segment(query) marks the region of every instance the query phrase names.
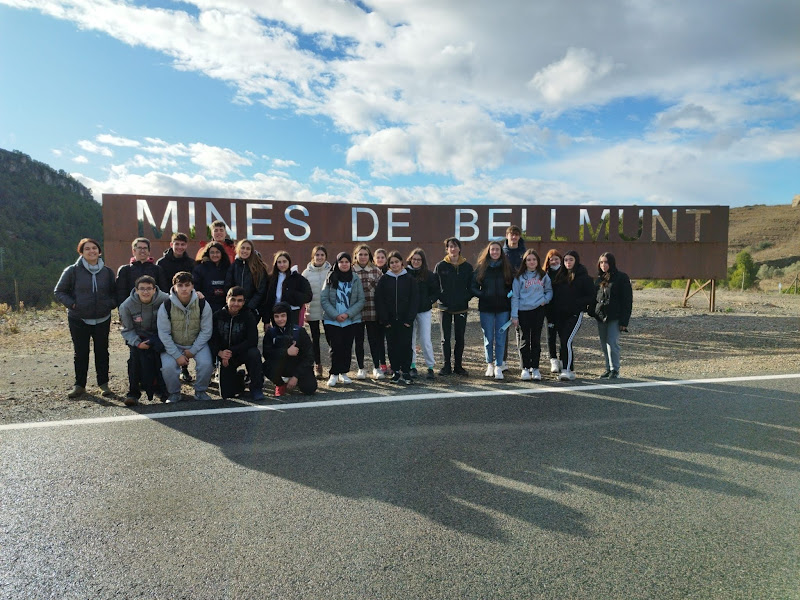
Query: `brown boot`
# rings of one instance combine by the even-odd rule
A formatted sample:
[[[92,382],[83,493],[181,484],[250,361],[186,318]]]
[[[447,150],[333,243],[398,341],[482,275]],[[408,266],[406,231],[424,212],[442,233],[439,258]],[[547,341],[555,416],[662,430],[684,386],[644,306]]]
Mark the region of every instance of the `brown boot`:
[[[77,398],[84,394],[85,392],[85,388],[81,386],[75,385],[72,390],[68,393],[68,398],[73,399]]]

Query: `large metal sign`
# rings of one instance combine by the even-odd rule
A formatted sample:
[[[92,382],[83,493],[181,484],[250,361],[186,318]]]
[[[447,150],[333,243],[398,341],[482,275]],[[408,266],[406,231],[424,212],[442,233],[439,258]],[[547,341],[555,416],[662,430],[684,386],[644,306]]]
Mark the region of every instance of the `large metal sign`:
[[[404,256],[416,246],[424,248],[431,267],[444,256],[443,239],[454,235],[463,242],[463,255],[473,263],[481,249],[491,240],[502,239],[509,224],[518,225],[525,233],[526,247],[535,249],[543,259],[549,249],[578,250],[591,275],[595,273],[597,257],[606,250],[615,254],[619,268],[635,278],[696,279],[724,278],[727,266],[728,206],[651,206],[433,205],[398,205],[330,203],[103,194],[104,254],[106,263],[114,269],[131,259],[130,242],[139,235],[151,239],[152,254],[157,257],[168,247],[172,232],[181,231],[191,236],[189,251],[196,252],[200,241],[208,240],[207,225],[216,220],[225,221],[231,239],[249,238],[270,265],[274,251],[287,250],[302,270],[309,261],[313,245],[325,244],[331,258],[341,251],[351,252],[355,244],[366,243],[373,249],[400,250]]]

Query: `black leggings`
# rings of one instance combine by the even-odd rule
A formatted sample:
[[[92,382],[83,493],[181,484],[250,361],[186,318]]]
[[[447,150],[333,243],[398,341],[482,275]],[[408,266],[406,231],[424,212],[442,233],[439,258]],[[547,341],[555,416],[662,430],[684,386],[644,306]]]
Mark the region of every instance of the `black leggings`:
[[[321,365],[321,351],[320,342],[321,336],[320,327],[322,323],[321,319],[316,321],[307,321],[310,329],[312,342],[312,347],[314,362],[317,365]],[[330,347],[330,342],[327,337],[327,331],[324,331],[327,341]]]
[[[393,320],[385,330],[386,337],[388,344],[389,357],[391,362],[393,371],[408,374],[410,373],[412,353],[412,327],[406,325],[401,321],[397,320]]]
[[[544,307],[540,306],[532,310],[523,310],[519,311],[519,337],[520,335],[519,348],[522,369],[538,369],[539,365],[541,350],[541,341],[540,341],[544,318]]]
[[[363,369],[365,356],[364,347],[364,335],[366,329],[366,336],[369,344],[370,352],[374,368],[378,368],[386,362],[384,345],[380,333],[380,325],[375,321],[363,321],[358,324],[355,335],[355,354],[357,363],[359,369]]]

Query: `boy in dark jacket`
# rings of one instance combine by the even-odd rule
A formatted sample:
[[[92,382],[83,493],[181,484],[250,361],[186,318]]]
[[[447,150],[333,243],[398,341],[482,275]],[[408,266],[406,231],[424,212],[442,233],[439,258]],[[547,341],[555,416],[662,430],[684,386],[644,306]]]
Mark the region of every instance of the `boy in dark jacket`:
[[[457,374],[467,376],[467,372],[462,365],[467,317],[471,295],[470,289],[474,267],[461,256],[461,243],[456,237],[445,239],[446,257],[434,267],[434,273],[438,279],[440,288],[439,305],[441,324],[443,359],[443,366],[439,373],[441,375]],[[455,329],[454,367],[451,367],[451,332]]]
[[[210,344],[212,355],[218,359],[220,372],[219,378],[220,392],[223,399],[232,398],[242,391],[237,384],[237,368],[241,365],[245,365],[250,378],[250,393],[253,401],[264,400],[263,387],[263,376],[261,358],[258,348],[258,321],[255,316],[245,304],[244,289],[236,285],[228,291],[226,298],[226,306],[213,315],[213,330]]]
[[[170,246],[156,263],[162,270],[165,280],[171,282],[175,274],[182,271],[192,273],[196,263],[194,257],[190,256],[187,251],[188,243],[188,236],[180,232],[176,232],[172,234]]]
[[[273,326],[266,330],[263,343],[265,374],[276,385],[275,392],[276,397],[282,397],[296,388],[306,395],[313,395],[317,389],[317,382],[314,372],[314,358],[311,340],[304,328],[290,323],[291,306],[285,302],[279,302],[272,308],[272,318]]]
[[[128,264],[121,266],[118,270],[116,284],[116,300],[119,307],[130,295],[139,277],[146,275],[152,276],[160,289],[166,291],[170,288],[170,281],[165,278],[162,269],[154,261],[150,254],[150,241],[146,238],[141,237],[134,239],[131,245],[132,251],[132,257]]]

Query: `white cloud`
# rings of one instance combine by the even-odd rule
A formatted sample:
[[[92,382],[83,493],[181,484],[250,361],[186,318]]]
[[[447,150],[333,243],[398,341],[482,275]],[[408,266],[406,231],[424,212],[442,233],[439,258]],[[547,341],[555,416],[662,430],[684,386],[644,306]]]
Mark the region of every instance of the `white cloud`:
[[[539,92],[546,102],[553,105],[570,100],[585,91],[587,87],[604,77],[612,70],[613,64],[610,58],[598,59],[594,53],[584,48],[568,48],[564,58],[541,69],[528,83],[529,87]]]
[[[601,5],[594,1],[508,0],[501,7],[477,0],[398,0],[355,2],[319,0],[196,0],[167,9],[107,0],[0,0],[10,6],[38,10],[87,30],[103,32],[129,45],[146,47],[169,58],[176,69],[199,73],[231,85],[238,101],[325,119],[350,141],[342,153],[354,171],[364,163],[375,177],[442,175],[469,186],[491,174],[516,198],[515,178],[500,171],[514,159],[514,172],[545,172],[552,165],[577,197],[676,198],[698,197],[714,177],[742,183],[741,175],[726,176],[752,152],[751,163],[794,156],[800,86],[796,23],[800,20],[800,2],[728,3],[722,12],[718,3],[664,3],[651,0],[613,0]],[[186,160],[200,167],[208,182],[237,176],[256,159],[253,153],[209,145],[173,143],[150,137],[141,142],[108,133],[80,143],[83,151],[111,156],[110,148],[138,148],[138,168],[182,168]],[[653,104],[658,108],[626,120],[642,124],[639,132],[605,136],[579,118],[613,104],[628,101]],[[441,187],[403,188],[402,193],[427,198],[440,197]],[[534,188],[551,198],[566,191],[549,182]],[[275,169],[299,166],[296,162],[272,158]],[[146,160],[147,155],[172,158],[177,164]],[[567,169],[584,166],[584,174]]]
[[[108,134],[101,134],[96,136],[96,140],[101,143],[114,146],[127,147],[137,147],[141,145],[139,141],[121,137]]]
[[[189,146],[191,157],[191,162],[202,167],[207,175],[213,177],[223,177],[231,173],[238,172],[238,167],[243,166],[249,166],[252,164],[250,160],[227,148],[221,148],[199,143],[194,143]]]
[[[88,158],[82,155],[77,155],[79,156],[75,156],[72,160],[77,163],[82,164],[86,164],[89,162]]]
[[[293,167],[298,166],[298,163],[292,160],[278,159],[273,159],[273,166],[280,168]]]
[[[108,148],[104,146],[100,146],[88,140],[78,140],[78,146],[85,151],[104,156],[109,157],[113,156],[113,152]]]

